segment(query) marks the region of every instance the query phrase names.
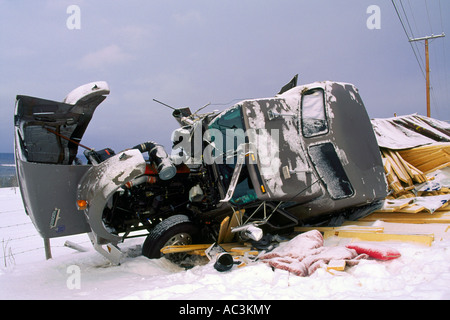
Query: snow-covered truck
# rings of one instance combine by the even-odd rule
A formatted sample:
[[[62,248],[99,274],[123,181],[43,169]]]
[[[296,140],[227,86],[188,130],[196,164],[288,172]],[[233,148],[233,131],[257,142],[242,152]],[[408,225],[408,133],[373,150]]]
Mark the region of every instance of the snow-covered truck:
[[[118,244],[131,237],[143,236],[142,254],[150,258],[160,258],[162,248],[166,245],[216,242],[219,236],[220,224],[227,216],[239,218],[232,231],[239,238],[260,238],[258,230],[273,234],[288,232],[298,225],[338,225],[347,220],[355,220],[365,216],[380,207],[387,193],[384,171],[378,146],[369,118],[357,89],[352,84],[326,81],[297,86],[296,77],[274,97],[244,100],[221,112],[193,113],[187,108],[174,108],[173,115],[180,125],[172,134],[173,147],[170,153],[162,146],[152,140],[116,153],[109,148],[94,151],[80,143],[95,110],[111,91],[104,81],[89,83],[74,90],[61,102],[21,95],[16,96],[15,118],[15,151],[18,180],[26,211],[43,239],[87,233],[95,249],[114,263],[119,263],[123,255]],[[85,162],[79,160],[79,148],[84,148]]]

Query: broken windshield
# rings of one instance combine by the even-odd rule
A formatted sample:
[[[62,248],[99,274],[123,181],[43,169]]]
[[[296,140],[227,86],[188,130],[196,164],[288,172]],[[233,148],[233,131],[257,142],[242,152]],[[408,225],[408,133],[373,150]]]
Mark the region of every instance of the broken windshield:
[[[238,146],[245,143],[247,139],[245,134],[241,106],[237,105],[222,115],[218,116],[209,126],[209,140],[213,148],[212,155],[218,167],[224,187],[228,188],[238,160]],[[231,201],[236,204],[242,204],[250,202],[256,199],[256,195],[248,172],[247,165],[244,164]]]
[[[236,151],[239,145],[245,143],[245,134],[243,126],[241,107],[238,106],[231,109],[222,115],[218,116],[209,126],[209,137],[211,144],[213,147],[213,152],[212,156],[214,157],[216,163],[236,163],[237,155]]]

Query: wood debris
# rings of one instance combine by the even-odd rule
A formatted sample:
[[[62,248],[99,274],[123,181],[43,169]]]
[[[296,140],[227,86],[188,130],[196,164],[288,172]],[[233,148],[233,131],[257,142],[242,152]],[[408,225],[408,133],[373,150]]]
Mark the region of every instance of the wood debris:
[[[450,165],[450,143],[437,143],[435,144],[427,145],[406,150],[401,150],[397,153],[403,158],[406,163],[408,163],[417,170],[426,174],[431,172],[445,167]]]
[[[423,233],[415,231],[413,232],[406,232],[403,230],[393,230],[385,231],[384,227],[376,226],[369,226],[359,225],[345,225],[341,227],[301,227],[295,228],[295,231],[303,232],[315,229],[323,233],[324,240],[333,237],[357,239],[363,241],[392,241],[409,242],[423,244],[430,247],[435,238],[433,233],[427,232]],[[355,223],[350,221],[347,223]]]
[[[390,199],[402,197],[413,197],[417,196],[413,192],[415,185],[425,183],[432,180],[426,175],[434,171],[450,166],[450,143],[438,143],[404,150],[393,150],[385,148],[380,148],[386,177],[388,183],[388,187],[392,192]],[[448,186],[432,193],[433,195],[442,194],[449,194]]]
[[[450,166],[450,143],[446,142],[442,142],[401,150],[394,150],[380,147],[388,188],[390,192],[389,196],[386,198],[383,207],[377,213],[383,212],[410,213],[420,213],[424,212],[433,213],[438,210],[442,210],[449,204],[450,198],[450,189],[448,185],[441,185],[433,182],[434,178],[431,173],[444,168]]]

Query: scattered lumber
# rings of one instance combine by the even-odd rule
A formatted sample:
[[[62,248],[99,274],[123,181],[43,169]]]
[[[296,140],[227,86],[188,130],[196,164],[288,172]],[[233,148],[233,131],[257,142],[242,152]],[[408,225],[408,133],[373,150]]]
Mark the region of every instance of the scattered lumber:
[[[160,252],[164,254],[179,253],[186,253],[198,255],[205,255],[205,250],[209,248],[213,244],[204,244],[182,245],[174,245],[163,247]],[[227,243],[219,245],[226,251],[231,253],[233,252],[237,254],[248,252],[248,254],[255,254],[251,249],[251,244],[231,243]]]
[[[348,221],[348,224],[340,227],[298,227],[293,230],[297,232],[306,232],[314,229],[323,233],[324,240],[332,237],[357,239],[363,241],[395,241],[419,243],[429,246],[431,245],[434,239],[434,234],[429,232],[417,232],[419,231],[410,232],[403,230],[396,231],[391,229],[387,233],[382,226],[359,225],[361,224],[352,225],[353,221]]]
[[[450,142],[437,142],[432,144],[401,150],[396,150],[380,147],[380,151],[382,158],[387,182],[390,195],[385,199],[383,207],[362,220],[363,221],[372,221],[377,220],[413,223],[447,223],[449,213],[439,214],[447,207],[450,202],[450,186],[432,180],[436,177],[431,174],[450,165]],[[432,218],[427,214],[433,214],[436,215]]]
[[[416,195],[411,191],[415,189],[415,185],[424,183],[430,180],[426,175],[432,172],[450,166],[450,143],[447,142],[443,143],[438,143],[402,150],[393,150],[385,148],[380,148],[382,158],[388,187],[392,192],[391,199],[402,197],[413,197]],[[437,191],[433,194],[449,194],[449,187],[445,187]]]
[[[387,222],[404,223],[422,224],[429,223],[443,223],[447,224],[450,223],[450,211],[436,211],[432,214],[426,213],[408,213],[386,212],[375,212],[359,220],[365,222],[372,221],[376,221],[378,220]]]
[[[393,191],[394,197],[397,197],[412,189],[415,183],[423,183],[428,181],[426,175],[421,171],[410,164],[401,156],[399,152],[383,148],[380,148],[381,154],[382,155],[385,173],[389,189]]]
[[[332,234],[334,231],[334,233],[338,233],[340,231],[366,232],[381,233],[384,231],[383,227],[372,226],[352,225],[345,225],[347,226],[333,227],[296,227],[294,228],[294,232],[305,232],[313,230],[317,230],[322,233]]]
[[[425,174],[426,174],[450,165],[450,143],[437,143],[414,148],[405,150],[398,151],[399,155],[412,166],[416,168]]]
[[[428,213],[432,214],[438,211],[444,211],[448,210],[448,206],[450,203],[450,194],[446,194],[442,195],[438,195],[420,196],[412,198],[408,198],[388,199],[385,200],[382,208],[373,213]]]
[[[386,233],[357,232],[353,231],[339,231],[331,233],[324,232],[324,240],[332,236],[336,236],[342,238],[349,238],[358,239],[364,241],[392,241],[409,242],[420,243],[425,245],[430,246],[434,240],[434,234],[408,234]]]

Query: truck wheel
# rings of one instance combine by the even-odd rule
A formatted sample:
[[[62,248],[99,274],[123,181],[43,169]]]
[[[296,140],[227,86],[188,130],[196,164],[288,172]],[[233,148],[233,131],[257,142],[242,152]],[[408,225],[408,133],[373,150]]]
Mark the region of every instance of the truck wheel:
[[[163,255],[160,251],[163,247],[170,245],[185,245],[192,244],[198,232],[198,227],[190,221],[188,217],[184,215],[174,215],[162,221],[150,232],[145,241],[142,248],[142,254],[150,259],[159,258]],[[171,258],[170,260],[177,260],[181,257],[175,257],[176,254],[170,254]]]

